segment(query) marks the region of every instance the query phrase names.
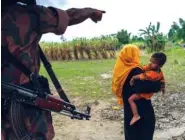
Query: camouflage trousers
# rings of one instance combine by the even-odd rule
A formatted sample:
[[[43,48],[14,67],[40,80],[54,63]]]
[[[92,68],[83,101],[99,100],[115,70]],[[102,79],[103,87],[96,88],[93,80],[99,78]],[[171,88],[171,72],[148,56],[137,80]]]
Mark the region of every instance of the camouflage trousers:
[[[51,112],[47,111],[44,111],[29,105],[24,105],[23,108],[23,116],[24,120],[21,120],[25,125],[27,129],[32,135],[33,136],[32,140],[52,140],[54,137],[54,129],[52,123],[52,119]],[[3,112],[1,112],[1,139],[4,140],[15,140],[16,137],[13,131],[8,114],[6,114]]]
[[[54,129],[53,129],[51,113],[47,111],[38,110],[38,109],[28,106],[24,106],[24,118],[23,123],[25,123],[27,130],[32,134],[33,138],[32,140],[52,140],[54,137]],[[9,116],[6,116],[2,118],[1,123],[1,139],[4,140],[14,140],[15,136],[13,131],[11,127],[10,121],[9,120]]]

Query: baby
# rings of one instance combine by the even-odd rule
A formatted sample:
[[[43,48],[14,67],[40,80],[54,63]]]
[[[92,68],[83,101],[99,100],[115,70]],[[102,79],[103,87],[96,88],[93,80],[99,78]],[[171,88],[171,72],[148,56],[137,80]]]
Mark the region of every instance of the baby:
[[[162,66],[165,64],[166,60],[166,55],[163,53],[154,53],[151,57],[150,62],[151,63],[143,67],[144,72],[141,74],[136,75],[132,77],[130,81],[130,85],[133,86],[135,80],[147,80],[156,81],[160,80],[161,82],[161,90],[163,93],[164,95],[165,91],[165,81],[163,73],[161,70]],[[132,125],[136,122],[141,118],[139,114],[138,115],[137,107],[135,103],[135,101],[140,99],[143,98],[148,100],[149,99],[152,97],[153,93],[136,93],[131,96],[130,97],[128,100],[131,107],[132,113],[133,113],[133,117],[131,121],[130,120],[130,125]]]

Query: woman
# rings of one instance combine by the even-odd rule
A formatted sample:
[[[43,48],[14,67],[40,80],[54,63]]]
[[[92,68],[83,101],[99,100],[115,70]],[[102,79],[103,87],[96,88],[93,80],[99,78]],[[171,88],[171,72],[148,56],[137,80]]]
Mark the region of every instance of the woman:
[[[146,100],[142,99],[137,101],[136,102],[139,114],[143,117],[139,121],[132,126],[130,126],[130,122],[132,118],[132,112],[130,106],[128,102],[128,99],[132,94],[137,93],[145,93],[156,92],[160,90],[160,81],[152,82],[154,81],[135,81],[134,86],[130,86],[130,81],[132,77],[133,76],[142,73],[142,68],[140,65],[139,54],[139,50],[136,45],[132,45],[128,44],[130,45],[125,45],[121,51],[119,56],[116,62],[113,73],[112,89],[113,91],[116,95],[118,99],[119,104],[124,106],[124,122],[125,140],[153,140],[153,136],[155,127],[155,117],[153,108],[151,102],[151,100]]]

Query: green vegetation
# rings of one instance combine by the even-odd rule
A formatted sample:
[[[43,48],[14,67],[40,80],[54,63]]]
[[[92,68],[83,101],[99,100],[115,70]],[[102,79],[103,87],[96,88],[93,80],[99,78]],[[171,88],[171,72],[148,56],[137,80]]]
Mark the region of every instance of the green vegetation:
[[[117,38],[112,36],[102,36],[100,37],[93,38],[91,39],[81,38],[73,39],[75,40],[68,42],[56,43],[50,42],[52,43],[41,42],[40,44],[43,49],[44,52],[49,60],[76,60],[83,59],[81,60],[88,59],[101,59],[114,58],[115,56],[115,46],[117,46],[118,42]]]
[[[123,29],[120,31],[119,30],[116,36],[118,38],[119,44],[120,45],[124,44],[128,44],[130,41],[130,39],[131,33],[128,33],[128,31]]]
[[[171,40],[173,42],[179,42],[180,43],[184,41],[185,43],[185,20],[184,20],[181,18],[179,18],[179,24],[175,22],[172,23],[174,24],[172,24],[170,29],[168,33],[168,37],[170,41]]]
[[[83,38],[77,38],[71,41],[67,41],[63,38],[61,43],[57,43],[51,42],[49,43],[45,42],[41,42],[40,44],[47,58],[54,61],[59,60],[87,60],[102,59],[115,58],[116,55],[115,50],[119,50],[123,45],[130,43],[136,44],[140,49],[147,49],[147,52],[164,51],[167,43],[172,42],[172,47],[175,44],[179,45],[183,45],[183,41],[185,44],[185,22],[184,20],[180,18],[179,20],[179,24],[178,25],[175,21],[172,25],[169,31],[168,35],[164,35],[164,34],[160,32],[160,22],[157,22],[156,26],[151,23],[145,28],[147,29],[140,29],[140,36],[134,35],[130,36],[132,35],[127,30],[123,29],[114,34],[102,36],[100,37],[95,37],[91,39]]]
[[[165,34],[159,32],[160,30],[160,22],[157,22],[156,26],[151,23],[149,25],[146,29],[140,29],[140,36],[135,35],[131,35],[128,31],[123,29],[114,34],[98,37],[90,39],[84,38],[78,38],[71,41],[65,41],[65,39],[60,43],[50,43],[42,42],[40,43],[46,56],[52,63],[53,68],[61,84],[68,95],[81,97],[92,98],[111,99],[112,94],[111,89],[111,82],[112,70],[114,66],[115,62],[120,50],[124,44],[131,43],[137,45],[140,49],[142,53],[141,58],[141,64],[147,64],[152,53],[156,51],[164,51],[168,57],[167,62],[163,69],[165,75],[167,86],[167,92],[181,92],[185,91],[185,50],[182,46],[183,43],[185,43],[185,32],[185,23],[183,19],[179,19],[179,24],[174,22],[169,31],[168,35],[163,35]],[[41,66],[41,73],[48,77],[45,70]],[[53,89],[53,86],[50,87]]]
[[[108,99],[112,96],[111,87],[111,82],[112,70],[116,59],[102,59],[104,60],[76,61],[63,61],[61,62],[57,61],[53,61],[52,64],[54,70],[60,82],[67,94],[67,95],[74,96],[90,98],[95,98]],[[166,51],[164,52],[167,54],[168,58],[167,62],[163,69],[166,79],[167,87],[167,92],[181,92],[185,91],[185,49],[182,48],[177,46],[178,47],[167,47]],[[146,64],[149,62],[149,58],[151,54],[147,54],[146,51],[141,57],[141,62],[142,64]],[[41,73],[48,77],[47,73],[46,72],[42,66],[41,71]],[[115,53],[118,54],[119,52]]]
[[[151,24],[150,22],[149,26],[144,30],[145,29],[141,29],[138,31],[143,32],[139,35],[144,35],[144,41],[147,47],[149,47],[151,52],[157,51],[164,50],[165,44],[167,40],[163,34],[164,33],[160,33],[159,31],[160,27],[160,21],[159,23],[158,21],[156,26]]]

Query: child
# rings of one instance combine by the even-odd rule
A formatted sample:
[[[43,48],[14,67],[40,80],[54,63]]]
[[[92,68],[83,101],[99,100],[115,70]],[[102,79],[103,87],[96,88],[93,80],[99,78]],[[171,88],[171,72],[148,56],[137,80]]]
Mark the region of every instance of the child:
[[[164,78],[163,73],[161,70],[162,66],[165,64],[166,60],[166,55],[163,53],[156,53],[152,55],[150,60],[150,64],[147,65],[143,67],[144,72],[141,74],[140,74],[133,76],[130,82],[130,85],[133,86],[135,80],[150,80],[155,81],[160,80],[161,82],[161,90],[163,93],[164,95],[165,91],[165,82]],[[141,118],[139,114],[138,115],[137,107],[134,101],[138,100],[142,98],[146,99],[150,99],[152,97],[153,93],[135,93],[128,100],[131,107],[132,113],[133,113],[133,117],[130,123],[130,125],[132,125],[136,122]]]

